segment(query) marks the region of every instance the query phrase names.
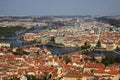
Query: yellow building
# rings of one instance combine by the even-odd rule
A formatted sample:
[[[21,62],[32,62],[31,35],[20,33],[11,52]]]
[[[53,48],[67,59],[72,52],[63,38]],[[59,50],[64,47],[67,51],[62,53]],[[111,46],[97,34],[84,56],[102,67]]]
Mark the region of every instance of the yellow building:
[[[0,47],[10,47],[10,43],[0,43]]]

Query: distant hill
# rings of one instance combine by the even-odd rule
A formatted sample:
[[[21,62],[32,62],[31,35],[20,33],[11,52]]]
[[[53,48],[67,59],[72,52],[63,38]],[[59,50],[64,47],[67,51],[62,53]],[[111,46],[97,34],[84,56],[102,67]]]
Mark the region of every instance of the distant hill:
[[[106,17],[100,17],[95,19],[98,21],[102,21],[102,22],[111,24],[113,26],[120,27],[120,20],[118,20]]]
[[[0,37],[6,37],[4,36],[8,37],[12,35],[17,33],[17,32],[27,29],[23,27],[0,27]]]

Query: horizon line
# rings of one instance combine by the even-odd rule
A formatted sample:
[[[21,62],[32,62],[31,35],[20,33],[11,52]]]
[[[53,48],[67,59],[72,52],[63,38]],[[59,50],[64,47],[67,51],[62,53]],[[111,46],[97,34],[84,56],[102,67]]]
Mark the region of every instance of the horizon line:
[[[1,16],[20,16],[18,17],[27,16],[39,16],[37,17],[43,16],[47,16],[45,17],[49,16],[47,17],[52,16],[120,16],[120,15],[71,15],[67,14],[69,15],[0,15]]]

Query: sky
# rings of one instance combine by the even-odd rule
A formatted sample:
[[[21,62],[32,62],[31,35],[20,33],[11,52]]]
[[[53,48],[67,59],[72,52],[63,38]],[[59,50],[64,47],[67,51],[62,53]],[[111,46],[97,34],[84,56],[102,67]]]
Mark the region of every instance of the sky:
[[[120,15],[120,0],[0,0],[0,15],[18,16],[39,16],[56,15]]]

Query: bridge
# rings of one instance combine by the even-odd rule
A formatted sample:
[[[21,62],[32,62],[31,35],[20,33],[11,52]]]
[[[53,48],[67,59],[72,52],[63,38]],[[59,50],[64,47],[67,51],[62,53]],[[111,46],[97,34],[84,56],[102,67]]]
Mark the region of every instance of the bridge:
[[[76,52],[81,53],[90,52],[95,50],[95,48],[88,48],[90,49],[86,49],[78,51]]]
[[[51,44],[45,43],[35,43],[31,44],[27,44],[23,46],[20,47],[25,47],[38,46],[48,46],[61,47],[66,47],[62,45]]]
[[[96,51],[107,51],[105,49],[92,47],[90,48],[78,51],[76,52],[81,53],[89,52]]]
[[[67,47],[63,45],[50,44],[46,43],[32,43],[34,44],[30,44],[22,46],[20,47],[25,47],[38,46],[48,46],[61,47]],[[104,49],[98,48],[93,47],[86,49],[77,51],[78,53],[82,53],[95,51],[107,51]],[[118,54],[120,54],[119,52]],[[72,47],[71,46],[71,48],[72,48]]]
[[[113,53],[120,54],[120,53],[116,51],[112,51],[115,52]]]
[[[0,37],[0,39],[3,39],[6,40],[4,39],[9,40],[16,40],[18,38],[12,37]]]

